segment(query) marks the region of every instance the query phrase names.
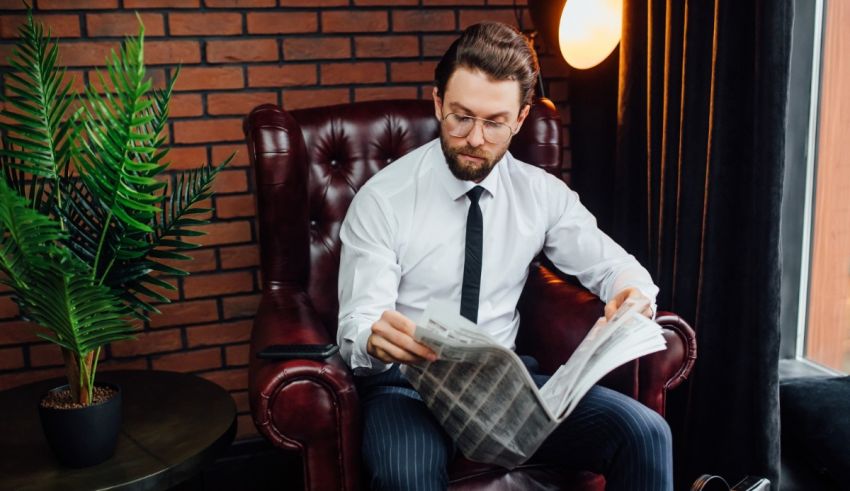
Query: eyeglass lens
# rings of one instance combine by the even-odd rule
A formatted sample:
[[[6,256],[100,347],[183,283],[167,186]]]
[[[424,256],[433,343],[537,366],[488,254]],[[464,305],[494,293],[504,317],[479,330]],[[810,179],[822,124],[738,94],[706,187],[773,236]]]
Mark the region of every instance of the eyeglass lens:
[[[509,139],[512,133],[511,128],[505,124],[467,116],[462,116],[451,113],[445,118],[449,135],[460,138],[465,137],[473,130],[476,121],[480,120],[482,124],[484,135],[484,139],[491,143],[497,144],[503,143]]]

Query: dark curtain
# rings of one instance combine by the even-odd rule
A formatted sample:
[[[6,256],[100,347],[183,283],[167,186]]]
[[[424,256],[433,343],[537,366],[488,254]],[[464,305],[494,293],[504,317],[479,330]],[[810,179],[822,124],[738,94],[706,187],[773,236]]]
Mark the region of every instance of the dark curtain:
[[[748,474],[768,477],[776,486],[779,472],[778,366],[780,293],[779,218],[782,185],[784,134],[791,30],[793,13],[791,0],[625,0],[620,62],[617,151],[613,172],[614,237],[646,265],[661,288],[658,304],[690,321],[698,334],[698,360],[688,383],[672,393],[668,408],[676,442],[677,489],[684,489],[702,473],[719,474],[734,482]]]
[[[569,127],[570,149],[572,164],[569,184],[572,189],[579,193],[582,203],[594,215],[600,228],[605,231],[611,230],[613,221],[613,209],[611,205],[609,192],[611,168],[615,159],[616,146],[618,74],[619,68],[619,49],[615,49],[603,62],[589,70],[571,70],[569,77],[570,102],[569,109],[572,122]]]

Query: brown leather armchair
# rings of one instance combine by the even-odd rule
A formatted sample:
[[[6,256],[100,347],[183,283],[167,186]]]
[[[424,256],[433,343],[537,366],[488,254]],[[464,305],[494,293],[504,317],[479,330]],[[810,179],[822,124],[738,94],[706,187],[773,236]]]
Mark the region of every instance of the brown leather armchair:
[[[337,279],[340,250],[339,229],[353,195],[371,176],[394,160],[438,135],[438,125],[430,100],[364,102],[287,112],[273,105],[258,106],[245,120],[244,129],[256,178],[263,292],[252,335],[249,391],[252,414],[258,430],[276,446],[302,453],[305,486],[312,490],[348,490],[361,488],[360,457],[361,436],[359,402],[350,372],[337,355],[326,361],[295,360],[271,361],[257,359],[253,354],[272,344],[334,343],[337,324]],[[567,359],[603,309],[599,299],[566,279],[543,259],[533,264],[519,306],[523,321],[516,351],[535,356],[549,374]],[[663,415],[666,391],[678,385],[688,374],[696,357],[694,331],[679,316],[661,311],[656,319],[664,328],[668,349],[620,367],[605,378],[603,383],[633,397]],[[451,489],[604,489],[604,477],[587,472],[572,472],[535,465],[522,466],[512,471],[458,459],[450,465]],[[514,155],[560,177],[562,145],[560,117],[550,100],[540,99],[509,148]]]

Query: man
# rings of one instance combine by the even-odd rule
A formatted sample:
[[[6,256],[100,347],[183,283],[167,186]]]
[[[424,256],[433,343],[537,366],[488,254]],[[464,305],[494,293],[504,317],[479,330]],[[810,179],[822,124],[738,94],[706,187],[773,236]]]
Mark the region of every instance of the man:
[[[533,49],[516,29],[497,22],[471,25],[447,51],[435,70],[434,105],[441,127],[440,138],[412,151],[376,174],[354,197],[340,231],[342,247],[339,283],[339,317],[338,340],[342,355],[355,374],[364,412],[363,459],[372,489],[446,489],[446,466],[454,451],[452,442],[398,369],[398,364],[435,359],[435,353],[413,339],[415,323],[431,298],[457,302],[459,312],[507,347],[513,348],[520,322],[515,309],[532,260],[541,250],[561,270],[574,276],[606,302],[605,313],[609,317],[626,298],[647,298],[653,306],[644,313],[651,317],[657,289],[646,270],[599,229],[574,192],[560,180],[538,168],[515,159],[506,149],[528,114],[539,67]],[[659,415],[625,395],[596,385],[531,460],[604,473],[608,490],[672,490],[672,459],[670,429]]]

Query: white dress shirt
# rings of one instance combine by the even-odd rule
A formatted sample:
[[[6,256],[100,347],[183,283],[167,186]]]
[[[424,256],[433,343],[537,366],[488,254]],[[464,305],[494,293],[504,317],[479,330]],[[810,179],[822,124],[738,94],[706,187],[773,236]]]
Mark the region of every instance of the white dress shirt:
[[[430,299],[450,300],[460,306],[465,250],[465,229],[470,202],[465,193],[477,184],[455,178],[449,170],[438,138],[403,156],[373,176],[354,196],[340,230],[342,245],[338,287],[339,312],[337,340],[343,358],[358,376],[381,372],[390,366],[367,354],[366,347],[372,324],[387,310],[396,310],[418,323]],[[479,201],[483,217],[483,253],[478,320],[478,328],[512,350],[521,321],[516,306],[528,275],[530,262],[541,250],[564,273],[576,276],[583,285],[606,302],[626,287],[636,287],[654,303],[658,290],[647,271],[627,252],[596,226],[596,220],[580,202],[577,194],[561,180],[539,168],[516,159],[508,152],[479,185],[485,189]]]

